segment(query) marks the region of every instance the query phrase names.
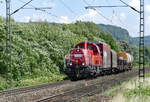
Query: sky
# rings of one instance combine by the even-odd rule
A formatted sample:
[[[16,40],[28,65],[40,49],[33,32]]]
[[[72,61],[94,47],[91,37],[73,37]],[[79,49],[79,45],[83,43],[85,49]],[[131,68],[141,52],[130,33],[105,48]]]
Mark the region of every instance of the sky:
[[[67,24],[76,22],[77,20],[86,21],[91,21],[97,24],[101,24],[99,23],[114,25],[127,29],[129,32],[130,36],[134,37],[138,37],[139,35],[139,14],[131,9],[126,7],[124,8],[96,8],[96,10],[89,9],[85,9],[86,6],[93,6],[120,5],[125,5],[119,0],[34,0],[24,8],[43,7],[51,7],[51,9],[47,9],[46,12],[41,11],[33,9],[22,9],[16,13],[12,15],[12,19],[13,18],[18,22],[40,21],[44,21],[62,23],[67,23]],[[145,0],[145,35],[150,35],[150,29],[149,31],[150,25],[150,0]],[[15,11],[17,9],[23,5],[25,1],[26,2],[31,1],[29,0],[11,0],[11,12]],[[140,0],[123,0],[123,1],[132,6],[138,10],[139,10],[140,6]],[[5,0],[0,0],[0,16],[5,17],[6,13],[5,7],[6,3]]]

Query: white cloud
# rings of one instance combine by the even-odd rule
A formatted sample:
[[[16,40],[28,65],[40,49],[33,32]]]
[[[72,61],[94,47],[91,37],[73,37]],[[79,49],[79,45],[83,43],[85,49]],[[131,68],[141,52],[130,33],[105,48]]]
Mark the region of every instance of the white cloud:
[[[90,9],[89,9],[88,13],[82,15],[77,18],[77,20],[83,20],[90,19],[96,17],[98,13],[94,10]]]
[[[61,16],[59,19],[59,23],[66,23],[67,24],[73,22],[66,16]]]
[[[32,21],[49,21],[49,23],[52,19],[52,17],[47,14],[43,13],[39,13],[37,14],[33,14],[32,17]]]
[[[43,2],[43,6],[50,7],[55,7],[57,5],[53,2]]]
[[[97,16],[98,13],[96,11],[89,9],[87,13],[83,14],[76,18],[72,19],[70,19],[66,16],[62,16],[55,22],[62,23],[66,23],[66,24],[74,22],[77,20],[86,21],[94,21],[92,20],[96,21],[98,17]]]
[[[31,21],[31,17],[29,16],[23,16],[25,17],[21,17],[17,19],[16,20],[20,22],[27,22]]]
[[[44,21],[45,19],[46,18],[42,15],[38,14],[33,14],[33,20],[36,21]]]
[[[129,3],[129,5],[134,7],[139,10],[140,10],[140,0],[131,0]]]
[[[146,5],[146,9],[149,13],[150,11],[150,5]]]
[[[31,17],[27,16],[24,17],[25,21],[25,22],[29,22],[31,19]]]
[[[120,13],[120,18],[121,20],[125,20],[126,18],[126,14],[124,13]]]

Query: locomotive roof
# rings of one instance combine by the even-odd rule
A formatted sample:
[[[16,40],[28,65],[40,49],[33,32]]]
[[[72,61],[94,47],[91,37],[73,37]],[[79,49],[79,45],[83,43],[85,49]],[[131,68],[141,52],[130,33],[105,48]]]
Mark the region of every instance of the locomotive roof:
[[[93,43],[97,45],[98,44],[103,44],[108,45],[106,43],[98,41],[89,41],[86,43]]]

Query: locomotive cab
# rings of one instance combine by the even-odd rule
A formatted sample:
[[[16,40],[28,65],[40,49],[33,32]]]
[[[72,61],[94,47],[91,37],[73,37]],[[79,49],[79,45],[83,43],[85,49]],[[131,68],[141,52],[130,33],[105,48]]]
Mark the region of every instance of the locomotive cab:
[[[100,64],[101,63],[101,59],[99,58],[101,58],[101,54],[99,49],[97,45],[92,43],[81,43],[77,45],[76,45],[74,50],[73,50],[70,52],[72,56],[75,56],[71,59],[75,59],[73,60],[77,59],[81,61],[78,61],[79,62],[75,64],[79,65],[85,65],[83,66],[94,65],[92,66],[96,65],[95,66]],[[78,62],[76,61],[74,61],[76,62]]]
[[[95,68],[102,65],[102,58],[101,53],[97,45],[93,43],[83,42],[84,43],[80,43],[76,45],[74,49],[70,51],[70,55],[66,57],[66,68],[67,66],[65,73],[66,71],[66,74],[70,76],[74,76],[78,77],[81,76],[85,76],[85,77],[91,73],[91,69],[93,72],[93,68]]]

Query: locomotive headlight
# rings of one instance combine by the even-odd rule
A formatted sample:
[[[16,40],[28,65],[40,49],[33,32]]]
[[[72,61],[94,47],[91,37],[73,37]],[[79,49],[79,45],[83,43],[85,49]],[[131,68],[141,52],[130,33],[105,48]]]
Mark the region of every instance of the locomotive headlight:
[[[67,65],[68,66],[72,66],[72,62],[68,62]]]
[[[82,65],[84,66],[85,64],[83,61]]]
[[[70,63],[70,66],[72,66],[72,63]]]

